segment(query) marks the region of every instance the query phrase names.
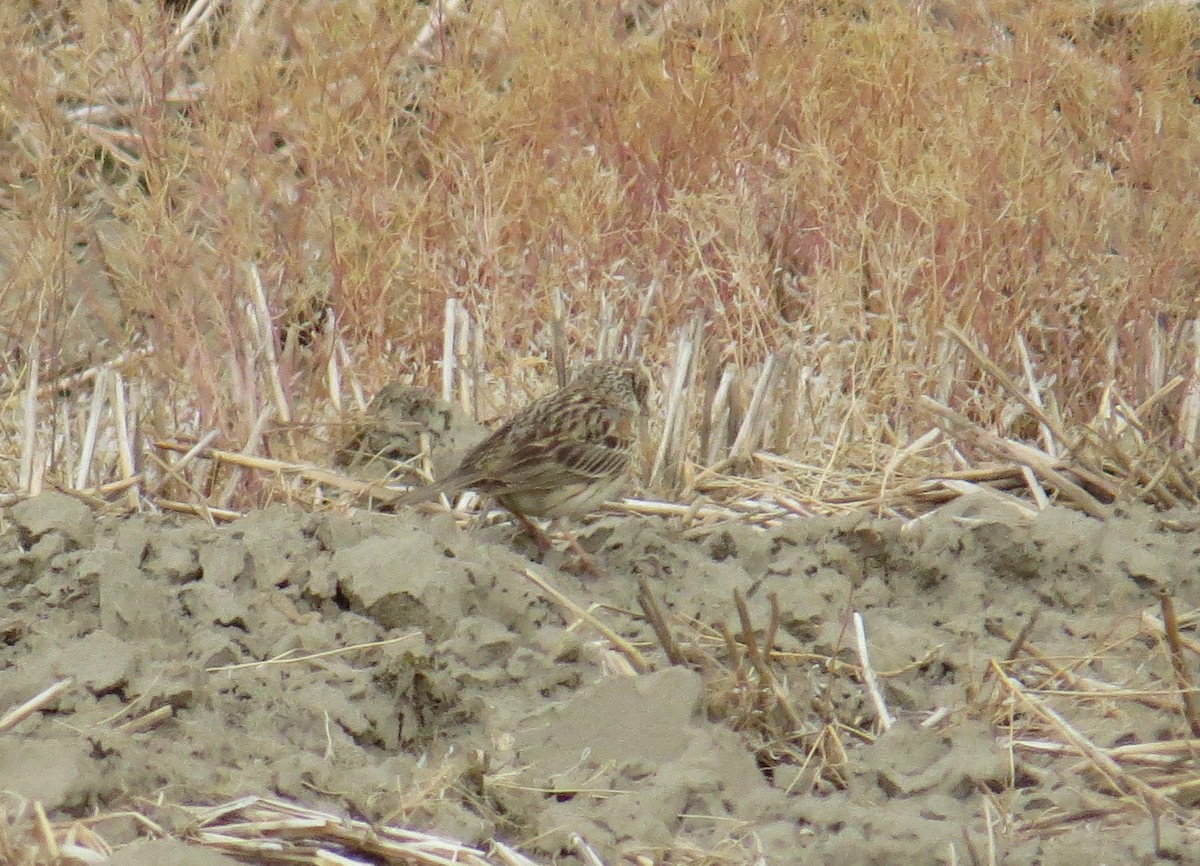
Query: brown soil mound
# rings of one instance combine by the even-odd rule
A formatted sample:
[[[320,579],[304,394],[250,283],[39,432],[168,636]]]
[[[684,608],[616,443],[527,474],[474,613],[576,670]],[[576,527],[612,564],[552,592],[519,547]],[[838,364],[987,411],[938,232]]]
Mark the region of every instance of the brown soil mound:
[[[196,816],[178,804],[219,804],[247,794],[279,797],[332,813],[417,828],[476,845],[498,839],[540,861],[575,862],[575,833],[609,861],[670,851],[675,862],[853,863],[985,863],[991,843],[1005,864],[1197,862],[1197,819],[1184,790],[1121,762],[1120,770],[1165,798],[1158,840],[1138,796],[1050,735],[1055,729],[1012,689],[1017,682],[1115,761],[1139,744],[1164,744],[1187,736],[1169,656],[1145,625],[1159,606],[1145,578],[1167,585],[1182,616],[1200,606],[1200,520],[1137,509],[1104,523],[1054,508],[1031,520],[970,500],[908,525],[862,518],[797,520],[768,530],[733,525],[694,539],[660,521],[608,515],[582,532],[610,579],[563,574],[558,554],[531,565],[537,549],[506,522],[462,530],[449,517],[313,514],[274,507],[219,528],[165,518],[98,519],[73,499],[50,493],[11,508],[3,525],[0,709],[14,707],[64,677],[73,680],[54,701],[0,733],[0,785],[9,804],[37,800],[55,820],[131,808],[183,838]],[[732,659],[717,623],[739,637],[733,591],[743,594],[760,639],[776,598],[774,673],[801,728],[771,743],[755,670]],[[624,676],[622,658],[522,576],[532,566],[646,653],[656,671]],[[681,643],[728,666],[669,665],[638,608],[638,577],[646,577]],[[146,826],[129,817],[98,826],[124,863],[183,862],[178,840],[140,841]],[[878,737],[847,622],[851,610],[862,612],[873,666],[896,724]],[[1008,664],[1015,636],[1036,612],[1040,617]],[[1106,682],[1141,691],[1092,695]]]

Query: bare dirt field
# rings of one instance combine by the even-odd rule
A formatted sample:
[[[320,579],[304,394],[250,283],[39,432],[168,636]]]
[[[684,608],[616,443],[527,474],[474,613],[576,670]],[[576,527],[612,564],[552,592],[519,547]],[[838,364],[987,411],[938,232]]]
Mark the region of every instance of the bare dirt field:
[[[732,524],[692,536],[667,521],[610,513],[580,532],[610,578],[577,577],[503,521],[462,528],[447,516],[307,513],[276,506],[222,526],[157,517],[100,519],[71,497],[50,493],[11,507],[3,521],[0,711],[70,678],[54,698],[0,732],[0,777],[9,813],[37,801],[56,822],[102,816],[86,826],[115,848],[113,864],[225,863],[216,834],[233,841],[252,806],[230,802],[253,794],[372,823],[417,829],[481,848],[499,840],[537,863],[587,863],[581,840],[605,863],[1005,864],[1200,863],[1195,761],[1150,583],[1168,587],[1192,648],[1200,599],[1200,516],[1135,508],[1102,522],[1054,507],[1031,519],[1009,507],[970,497],[914,523],[856,518],[799,519],[766,529]],[[530,568],[637,647],[650,670],[634,674],[628,658],[524,575]],[[863,614],[871,664],[894,724],[882,733],[848,623],[852,610]],[[646,578],[684,658],[672,665],[640,611],[637,579]],[[732,598],[742,593],[757,641],[772,640],[770,655],[759,668]],[[389,862],[359,850],[352,862]],[[325,845],[350,857],[354,846]],[[8,837],[9,854],[27,840]]]
[[[8,0],[0,3],[0,747],[0,866],[266,866],[617,866],[1087,866],[1200,862],[1200,5],[1176,0],[814,0],[641,0],[601,3],[530,0]],[[470,444],[591,359],[643,362],[652,382],[628,500],[572,527],[607,575],[584,578],[498,515],[474,519],[471,500],[387,516],[366,507],[381,480],[407,485],[445,479]]]

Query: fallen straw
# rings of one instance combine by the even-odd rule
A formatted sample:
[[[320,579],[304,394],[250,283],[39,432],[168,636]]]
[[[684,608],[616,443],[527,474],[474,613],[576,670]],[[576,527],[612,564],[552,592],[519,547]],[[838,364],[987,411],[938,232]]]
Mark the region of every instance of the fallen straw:
[[[161,724],[174,715],[174,709],[170,704],[159,707],[145,714],[129,720],[120,725],[116,729],[124,733],[138,733],[153,729]]]
[[[586,866],[606,866],[594,849],[577,833],[573,833],[570,838],[570,842],[583,861]]]
[[[1129,774],[1110,756],[1086,737],[1058,713],[1037,696],[1031,693],[1022,682],[1009,675],[994,658],[989,664],[990,670],[1007,693],[1030,709],[1052,727],[1107,780],[1117,793],[1135,796],[1143,801],[1148,812],[1156,817],[1172,810],[1172,804],[1158,791],[1136,777]]]
[[[539,864],[504,844],[494,840],[491,844],[494,854],[502,862],[503,866],[539,866]]]
[[[156,497],[173,478],[183,481],[179,473],[197,457],[209,456],[206,452],[210,444],[221,435],[219,429],[210,429],[199,441],[185,451],[182,457],[173,464],[167,467],[164,473],[150,489],[149,494]],[[156,447],[171,447],[161,445]]]
[[[1189,673],[1179,633],[1178,623],[1172,599],[1165,588],[1159,587],[1158,594],[1163,616],[1164,632],[1170,655],[1173,670],[1180,690],[1183,712],[1193,736],[1200,737],[1200,710],[1196,691]]]
[[[206,668],[207,673],[227,672],[244,669],[268,667],[274,665],[294,664],[332,656],[345,654],[354,651],[387,646],[412,639],[421,636],[422,632],[412,632],[401,636],[384,640],[374,641],[351,645],[299,656],[292,656],[286,653],[270,659]]]
[[[855,611],[852,616],[854,631],[856,650],[865,686],[875,710],[881,731],[888,731],[896,720],[889,712],[881,692],[877,676],[871,665],[868,652],[863,618],[859,612]]]
[[[34,801],[33,806],[35,821],[36,832],[43,850],[51,862],[57,862],[62,855],[50,822],[40,801]]]
[[[1067,470],[1058,468],[1060,463],[1044,452],[1014,440],[1004,439],[974,423],[963,414],[926,396],[921,396],[920,404],[943,420],[943,429],[998,457],[1029,467],[1035,474],[1039,482],[1053,488],[1087,514],[1098,519],[1105,519],[1108,515],[1108,509],[1083,487],[1068,477]],[[1072,467],[1068,470],[1078,475],[1083,471],[1078,467]],[[1087,480],[1094,481],[1093,475],[1089,475]]]
[[[346,491],[358,495],[363,495],[378,491],[387,492],[376,482],[361,482],[326,468],[312,464],[291,462],[220,449],[202,447],[198,444],[193,446],[167,440],[160,440],[153,443],[156,449],[174,452],[185,452],[185,457],[171,465],[171,471],[177,471],[185,459],[189,461],[197,457],[265,473],[276,473],[298,476],[308,481]]]
[[[316,811],[285,801],[249,796],[214,809],[195,810],[196,826],[191,833],[193,840],[248,858],[255,857],[278,862],[360,864],[365,861],[346,855],[368,856],[373,863],[381,859],[389,863],[424,864],[431,866],[489,866],[482,851],[445,838],[391,826],[379,825]],[[503,862],[524,866],[531,862],[515,856]]]
[[[70,688],[73,683],[73,678],[66,678],[50,686],[33,697],[14,708],[0,717],[0,733],[4,733],[12,729],[23,720],[39,710]]]
[[[524,577],[535,585],[550,599],[589,625],[598,632],[629,660],[635,671],[640,674],[648,673],[652,668],[640,651],[593,615],[552,586],[543,578],[527,567],[520,572]]]

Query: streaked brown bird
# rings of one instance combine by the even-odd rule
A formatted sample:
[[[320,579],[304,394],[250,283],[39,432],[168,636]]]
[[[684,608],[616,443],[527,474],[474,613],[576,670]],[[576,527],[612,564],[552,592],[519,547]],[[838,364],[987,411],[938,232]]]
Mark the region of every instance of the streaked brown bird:
[[[470,418],[457,404],[440,399],[429,389],[396,382],[387,383],[377,392],[365,411],[348,419],[348,433],[335,448],[335,464],[346,469],[355,477],[367,479],[384,479],[394,475],[398,467],[429,450],[433,469],[440,474],[458,465],[466,452],[491,432]]]
[[[586,514],[620,493],[626,483],[636,444],[640,417],[646,411],[650,377],[640,365],[625,361],[602,361],[586,366],[568,385],[529,404],[468,452],[457,469],[432,484],[406,493],[386,504],[388,510],[466,489],[494,496],[528,528],[544,547],[545,534],[527,519],[531,516],[554,518]],[[590,571],[599,573],[575,541],[571,543]]]

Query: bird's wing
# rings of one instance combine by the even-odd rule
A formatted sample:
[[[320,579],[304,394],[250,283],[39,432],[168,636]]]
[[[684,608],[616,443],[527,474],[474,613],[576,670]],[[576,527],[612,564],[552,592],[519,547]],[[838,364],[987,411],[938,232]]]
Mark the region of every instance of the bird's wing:
[[[570,426],[564,424],[548,429],[550,417],[542,419],[542,423],[527,423],[524,417],[512,419],[467,453],[459,467],[448,476],[428,486],[411,491],[394,500],[396,505],[408,505],[434,498],[438,495],[468,488],[498,496],[530,491],[545,491],[571,484],[591,482],[624,473],[630,462],[631,440],[634,433],[632,416],[618,407],[607,407],[596,413],[580,432],[582,438],[561,438]],[[531,407],[536,414],[545,398]]]
[[[584,479],[598,479],[623,474],[628,468],[630,461],[630,451],[628,447],[614,447],[610,444],[586,442],[573,442],[561,445],[556,449],[555,456],[556,460],[565,470]]]
[[[517,493],[523,491],[549,490],[571,484],[591,482],[625,472],[629,462],[629,456],[627,452],[592,443],[570,442],[551,447],[531,448],[521,453],[520,457],[508,465],[502,477],[481,479],[476,488],[490,493]]]

